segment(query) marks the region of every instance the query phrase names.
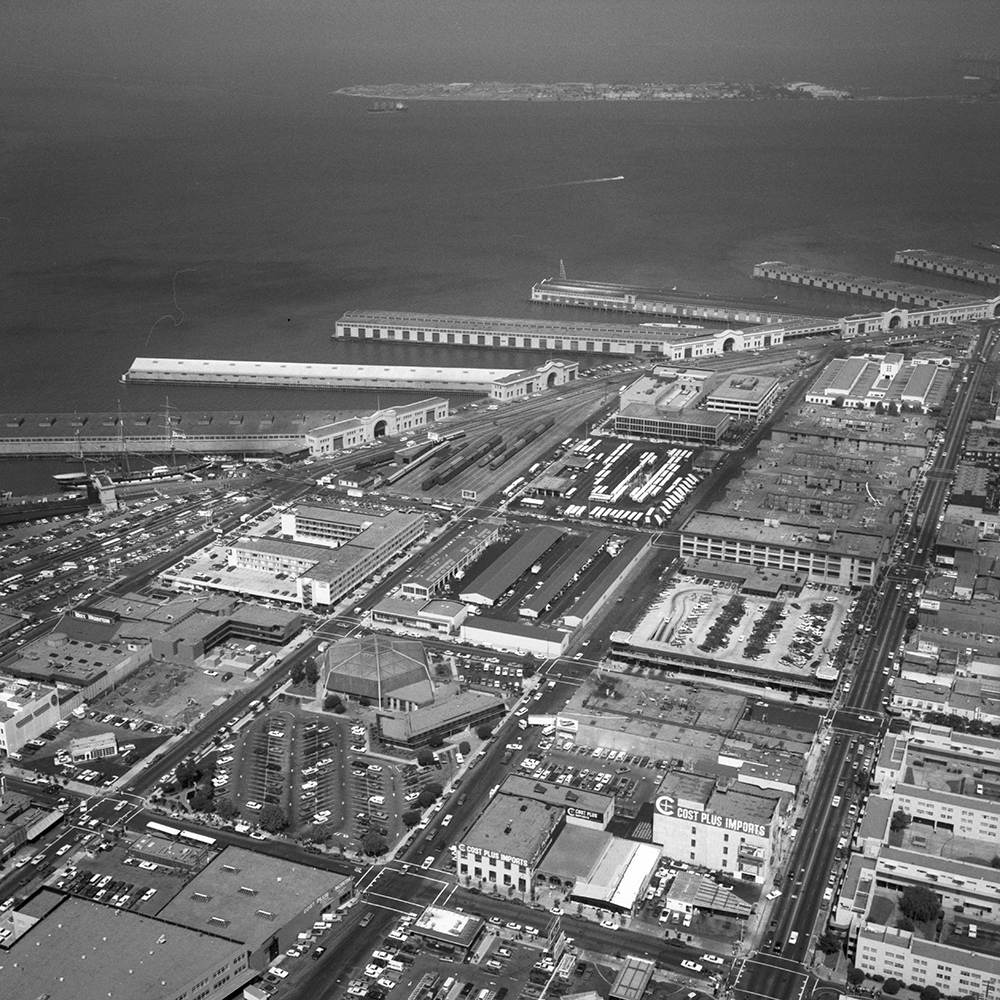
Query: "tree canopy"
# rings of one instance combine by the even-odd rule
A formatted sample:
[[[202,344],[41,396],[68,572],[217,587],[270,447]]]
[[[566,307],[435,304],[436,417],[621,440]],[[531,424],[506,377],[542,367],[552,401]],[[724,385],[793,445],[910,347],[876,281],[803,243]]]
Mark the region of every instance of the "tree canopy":
[[[897,809],[892,815],[890,825],[891,832],[899,832],[907,828],[911,822],[911,816],[901,809]]]
[[[388,844],[384,837],[370,830],[362,839],[361,844],[364,854],[376,856],[386,852],[388,848]]]
[[[222,798],[216,802],[215,807],[216,814],[223,820],[228,822],[234,819],[239,815],[239,811],[230,798]]]
[[[269,803],[264,805],[259,815],[259,824],[261,828],[267,832],[274,834],[282,833],[288,826],[288,819],[284,811],[279,806]]]
[[[925,922],[936,919],[940,909],[940,900],[936,893],[925,886],[919,885],[911,885],[904,890],[898,904],[901,912],[907,917],[916,922]]]

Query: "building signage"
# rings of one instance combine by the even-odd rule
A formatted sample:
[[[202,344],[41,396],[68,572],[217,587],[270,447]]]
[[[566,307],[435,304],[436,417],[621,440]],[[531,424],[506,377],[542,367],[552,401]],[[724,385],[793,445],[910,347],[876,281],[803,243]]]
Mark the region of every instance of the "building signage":
[[[660,796],[655,803],[656,811],[667,817],[732,832],[746,834],[763,838],[769,837],[769,829],[767,825],[750,822],[722,816],[702,810],[678,806],[676,798],[669,796]]]
[[[603,818],[600,814],[593,810],[581,809],[583,808],[570,807],[567,811],[568,815],[577,818],[593,822],[600,822]]]

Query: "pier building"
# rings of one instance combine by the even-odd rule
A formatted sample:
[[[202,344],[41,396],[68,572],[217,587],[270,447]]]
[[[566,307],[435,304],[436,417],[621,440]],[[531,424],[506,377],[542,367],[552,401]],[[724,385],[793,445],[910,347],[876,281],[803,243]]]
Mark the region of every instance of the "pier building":
[[[128,454],[170,455],[175,454],[263,454],[290,455],[309,449],[318,454],[369,443],[383,436],[395,436],[449,417],[449,400],[435,397],[361,414],[351,410],[299,411],[150,412],[112,413],[105,412],[75,413],[12,414],[0,415],[0,456],[52,456],[120,458]]]
[[[676,361],[781,345],[785,341],[786,329],[792,329],[797,337],[839,330],[837,321],[798,321],[787,328],[781,325],[743,330],[728,329],[711,331],[658,326],[621,325],[505,318],[352,310],[337,321],[334,336],[338,338],[377,340],[392,343],[420,343],[495,349],[499,348],[610,355],[652,354]]]
[[[122,381],[147,383],[231,385],[268,388],[304,388],[320,390],[386,388],[402,390],[436,390],[454,393],[488,394],[493,398],[507,400],[564,384],[575,379],[578,367],[575,362],[552,360],[537,368],[525,370],[509,369],[326,364],[190,359],[136,358],[129,370],[122,377]]]
[[[768,261],[754,265],[753,277],[766,279],[848,295],[853,295],[878,299],[895,304],[922,307],[938,307],[967,304],[980,301],[979,297],[975,295],[877,278],[821,269],[795,266],[781,261]]]
[[[565,279],[545,278],[531,288],[532,302],[627,313],[695,319],[734,324],[782,324],[788,322],[799,322],[806,318],[802,314],[774,308],[767,304],[732,300],[670,290],[645,288],[605,282],[587,281],[569,281]],[[830,321],[816,319],[814,321],[830,329]]]
[[[979,261],[957,257],[920,249],[897,251],[894,255],[893,262],[899,265],[937,273],[959,280],[1000,287],[1000,265],[983,263]]]

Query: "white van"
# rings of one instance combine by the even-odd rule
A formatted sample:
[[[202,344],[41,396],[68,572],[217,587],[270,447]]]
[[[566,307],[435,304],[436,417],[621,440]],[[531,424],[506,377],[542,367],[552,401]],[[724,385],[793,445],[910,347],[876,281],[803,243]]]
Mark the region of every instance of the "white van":
[[[385,797],[381,795],[373,795],[369,797],[369,803],[377,805],[383,805],[385,802]]]

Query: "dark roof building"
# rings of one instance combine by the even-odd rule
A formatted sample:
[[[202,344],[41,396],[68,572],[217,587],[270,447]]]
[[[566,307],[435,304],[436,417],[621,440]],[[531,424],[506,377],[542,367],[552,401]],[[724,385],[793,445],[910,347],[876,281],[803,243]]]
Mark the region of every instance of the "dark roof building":
[[[324,684],[327,691],[358,700],[365,698],[378,708],[405,711],[434,703],[434,689],[423,645],[419,641],[375,635],[354,639],[345,639],[330,647],[325,655]]]
[[[611,1000],[639,1000],[645,992],[652,977],[655,966],[654,961],[629,956],[618,974],[609,994]]]
[[[506,714],[505,704],[500,698],[485,692],[467,691],[443,699],[418,710],[398,713],[382,712],[377,713],[377,722],[382,740],[388,744],[414,749],[432,744],[468,729],[473,729],[482,724],[492,725]]]
[[[462,601],[493,606],[509,588],[513,584],[563,536],[564,530],[550,526],[541,526],[529,530],[522,535],[492,563],[470,582],[460,595]]]
[[[195,996],[208,1000],[220,1000],[231,995],[258,973],[248,965],[246,946],[220,929],[202,928],[195,929],[73,897],[64,897],[60,904],[42,914],[8,949],[0,962],[3,984],[0,992],[7,998],[46,998],[50,1000],[72,1000],[110,996],[120,1000],[171,1000]]]
[[[309,929],[326,907],[335,908],[353,893],[353,883],[349,877],[290,861],[230,846],[198,873],[158,914],[160,918],[180,926],[222,935],[243,944],[250,953],[250,965],[262,969],[296,940],[298,933]]]

